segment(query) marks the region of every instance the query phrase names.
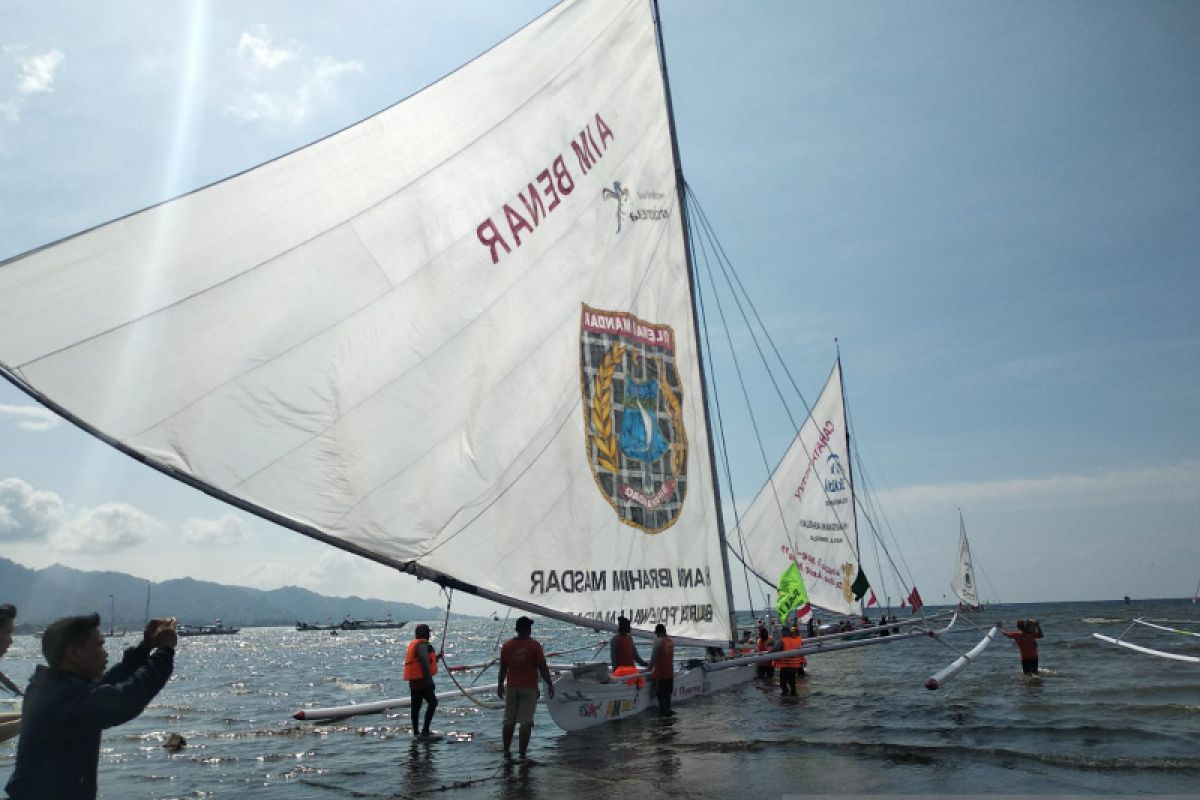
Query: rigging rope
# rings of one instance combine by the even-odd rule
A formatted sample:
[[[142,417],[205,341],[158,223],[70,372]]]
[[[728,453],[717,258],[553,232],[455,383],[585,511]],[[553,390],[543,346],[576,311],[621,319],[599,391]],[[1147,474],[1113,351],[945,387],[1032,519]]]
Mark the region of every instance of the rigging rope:
[[[716,263],[785,413],[798,437],[801,428],[779,383],[761,343],[763,338],[805,411],[805,421],[811,418],[812,410],[749,294],[692,187],[685,183],[684,187],[688,200],[687,208],[694,251],[700,252],[743,395],[763,462],[769,477],[773,474],[766,457],[759,426],[750,405],[744,377],[734,347],[712,264]],[[901,598],[906,597],[905,586],[916,588],[913,573],[905,559],[894,529],[884,513],[870,498],[872,490],[870,479],[863,465],[856,438],[851,438],[847,430],[853,461],[857,463],[859,480],[854,488],[855,502],[870,532],[880,581],[886,593],[888,578],[879,556],[880,548],[901,588]],[[744,573],[752,573],[768,586],[777,587],[772,579],[759,573],[744,555],[745,545],[738,508],[730,489],[734,516],[742,553],[730,546],[730,551],[743,565]],[[721,454],[725,462],[726,480],[730,486],[728,456],[720,410],[719,392],[713,389],[715,414],[721,433]],[[697,281],[697,304],[703,319],[707,321],[701,284]],[[781,521],[785,519],[774,481],[767,479],[775,498]],[[715,365],[705,323],[702,328],[710,365]],[[847,544],[861,565],[860,541],[851,542],[848,537]],[[849,403],[842,394],[846,408],[847,428],[851,428]],[[806,441],[798,439],[805,453],[811,457]],[[892,548],[899,552],[900,564],[892,557]],[[784,521],[784,531],[791,545],[791,534]],[[837,509],[831,506],[835,520],[841,524]],[[894,547],[889,547],[884,535],[890,536]],[[822,484],[822,490],[828,500],[828,492]],[[882,523],[882,530],[876,522],[876,516]]]
[[[703,295],[697,280],[697,303],[701,315],[710,372],[713,376],[712,384],[714,388],[711,394],[714,405],[714,416],[717,418],[721,457],[725,472],[725,478],[734,515],[734,526],[741,551],[737,552],[727,543],[727,548],[736,555],[743,566],[743,573],[748,598],[751,604],[751,615],[756,616],[747,571],[748,567],[745,555],[745,543],[740,521],[740,516],[730,469],[724,422],[721,412],[719,392],[715,388],[718,384],[715,378],[716,362],[712,355],[711,344],[707,334],[707,311],[703,301]],[[708,267],[708,251],[704,244],[704,240],[698,242],[700,252],[711,282],[711,271]],[[696,227],[689,226],[694,240]],[[693,254],[697,249],[697,242],[693,240]],[[728,327],[724,326],[727,338],[732,343],[728,335]],[[736,631],[731,631],[731,637],[736,637]],[[718,309],[720,313],[720,302],[717,296]],[[722,321],[724,325],[724,317],[721,311]]]
[[[746,291],[712,226],[690,187],[685,187],[692,200],[688,208],[694,208],[705,233],[713,243],[714,252],[718,253],[717,263],[721,270],[731,297],[737,307],[755,348],[795,433],[799,437],[800,429],[777,381],[743,304],[743,298],[752,311],[764,338],[769,342],[786,375],[805,409],[805,420],[811,418],[812,410],[797,386],[756,309],[752,299]],[[741,382],[744,396],[760,449],[763,450],[762,441],[745,388],[740,365],[732,348],[732,340],[722,309],[721,316],[730,344],[732,357]],[[857,560],[859,560],[858,543],[847,538],[846,542]],[[836,506],[830,503],[830,507],[836,523],[845,525],[838,513]],[[710,279],[719,309],[721,308],[720,297],[710,270]],[[769,481],[783,521],[783,513],[773,481]],[[803,439],[798,440],[806,455],[811,457],[807,444]],[[832,501],[822,481],[821,490],[827,501]],[[771,468],[767,465],[768,477],[772,472]],[[766,460],[764,451],[764,465]]]
[[[442,661],[447,667],[446,672],[451,681],[460,692],[478,707],[490,709],[503,709],[505,704],[487,700],[476,696],[469,688],[461,685],[444,657],[446,636],[449,628],[449,619],[453,592],[452,588],[442,587],[442,591],[446,594],[447,599],[446,608],[442,629],[441,646],[439,651],[442,655]]]

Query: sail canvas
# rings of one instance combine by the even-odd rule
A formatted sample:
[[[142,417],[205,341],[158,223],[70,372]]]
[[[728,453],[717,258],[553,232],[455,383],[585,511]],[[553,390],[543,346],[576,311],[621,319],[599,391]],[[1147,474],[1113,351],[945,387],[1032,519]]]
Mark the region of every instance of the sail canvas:
[[[669,121],[649,3],[563,3],[473,62],[412,97],[326,139],[234,177],[0,264],[0,358],[11,379],[137,457],[218,495],[370,558],[562,617],[611,622],[622,611],[640,628],[663,622],[679,637],[717,642],[730,638],[729,612]]]
[[[740,521],[746,562],[755,573],[768,580],[783,573],[793,563],[803,577],[811,605],[837,613],[856,614],[859,608],[852,589],[859,567],[858,549],[840,363],[837,363],[794,441],[774,471],[767,486],[758,495]]]
[[[951,583],[951,588],[961,601],[971,606],[979,606],[979,598],[969,545],[965,530],[965,526],[960,513],[960,534],[955,569]]]

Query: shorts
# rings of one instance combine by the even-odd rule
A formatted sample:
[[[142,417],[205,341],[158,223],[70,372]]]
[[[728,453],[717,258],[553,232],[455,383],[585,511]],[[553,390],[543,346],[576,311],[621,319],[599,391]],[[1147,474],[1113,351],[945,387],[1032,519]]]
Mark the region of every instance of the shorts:
[[[505,694],[505,709],[503,725],[507,726],[519,723],[523,725],[532,725],[535,710],[539,696],[539,691],[536,687],[526,688],[516,688],[508,687]]]

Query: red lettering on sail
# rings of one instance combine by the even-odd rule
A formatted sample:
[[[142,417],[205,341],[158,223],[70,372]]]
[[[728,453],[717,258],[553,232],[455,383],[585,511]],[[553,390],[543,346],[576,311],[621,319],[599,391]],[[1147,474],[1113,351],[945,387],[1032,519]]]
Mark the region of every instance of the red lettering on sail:
[[[488,249],[492,264],[498,264],[502,255],[508,255],[523,244],[576,187],[576,181],[565,161],[564,150],[555,155],[548,167],[540,170],[533,180],[526,182],[525,188],[514,193],[517,201],[502,202],[499,213],[487,218],[477,225],[476,235],[481,244]],[[593,171],[614,134],[598,113],[594,116],[595,134],[590,123],[580,131],[578,138],[569,142],[583,176]],[[509,238],[503,234],[501,224],[508,227]]]
[[[477,228],[477,236],[481,243],[490,248],[491,259],[493,264],[498,263],[499,257],[497,250],[497,246],[503,247],[506,254],[510,253],[512,249],[507,244],[491,219],[490,218],[481,223]]]

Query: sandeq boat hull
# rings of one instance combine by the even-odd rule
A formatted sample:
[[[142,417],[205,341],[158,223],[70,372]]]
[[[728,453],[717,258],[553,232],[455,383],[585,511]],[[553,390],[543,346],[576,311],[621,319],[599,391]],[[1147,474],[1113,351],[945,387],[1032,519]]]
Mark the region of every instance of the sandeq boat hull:
[[[544,699],[552,718],[558,726],[568,731],[581,730],[599,724],[635,715],[651,707],[657,707],[651,681],[641,676],[623,678],[611,677],[607,683],[602,683],[593,677],[562,675],[554,681],[555,697]],[[686,668],[676,672],[672,700],[673,704],[721,691],[752,679],[756,673],[753,664],[721,670],[708,670],[703,667]]]

